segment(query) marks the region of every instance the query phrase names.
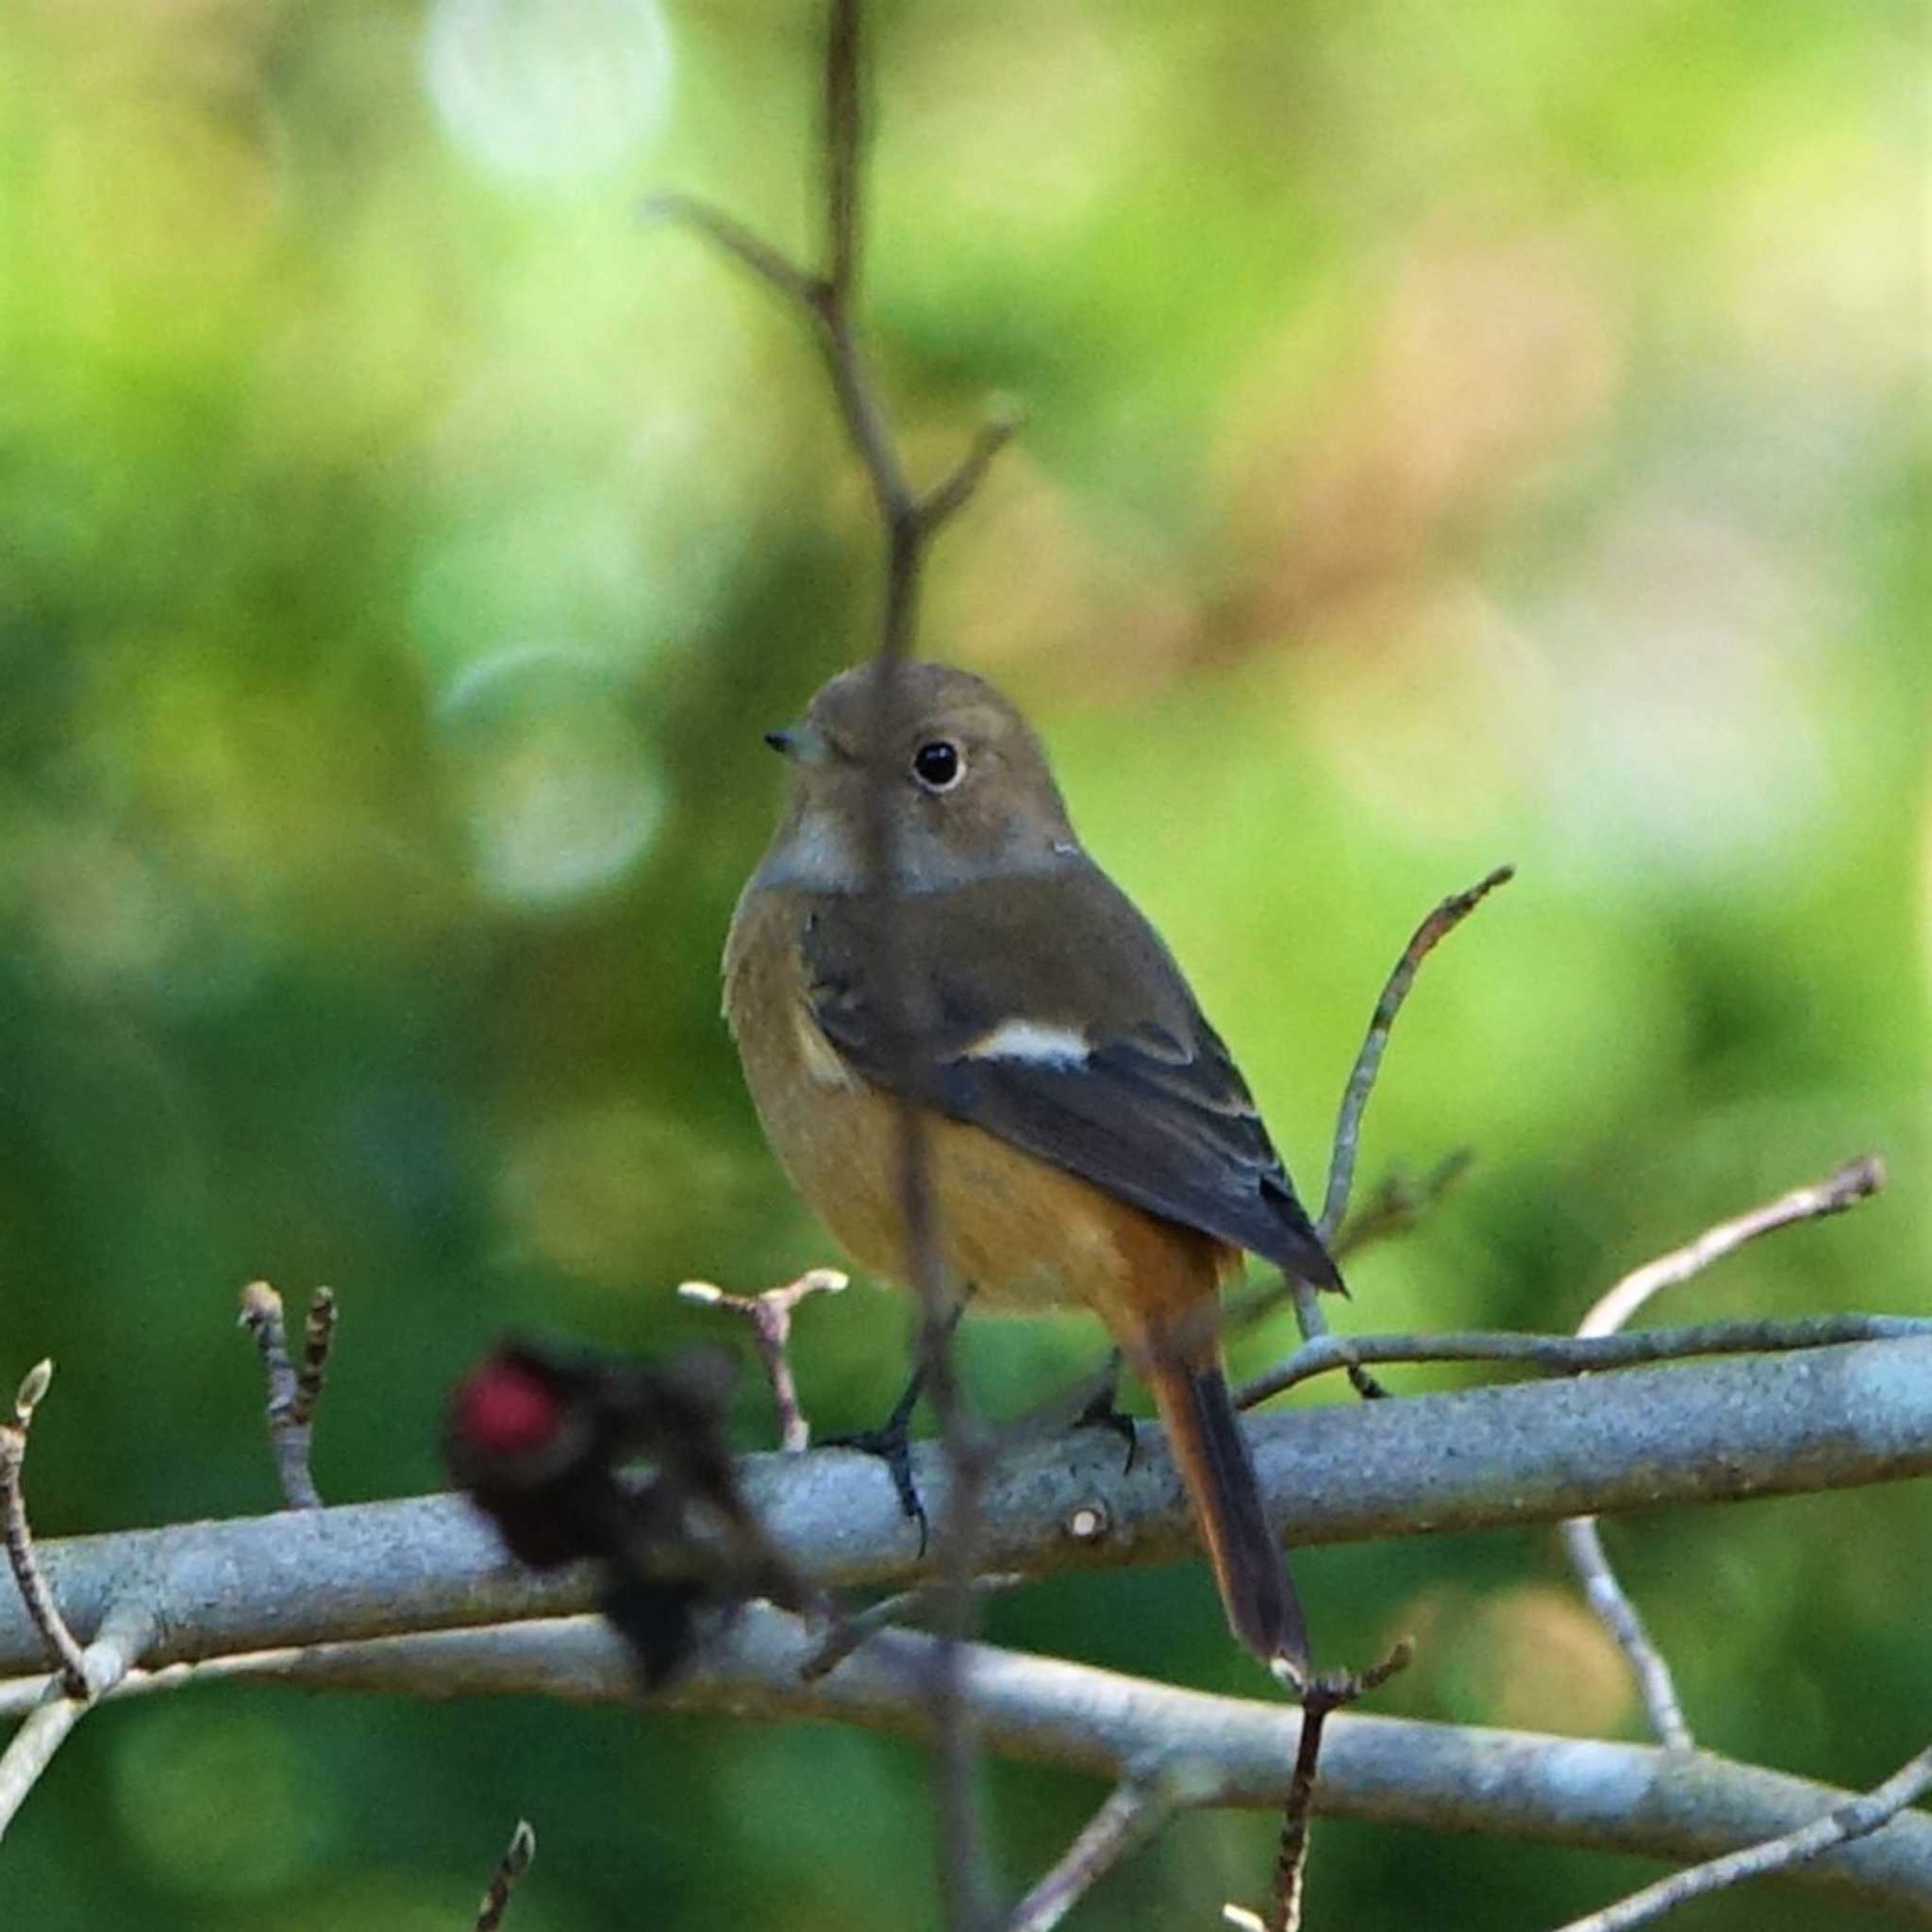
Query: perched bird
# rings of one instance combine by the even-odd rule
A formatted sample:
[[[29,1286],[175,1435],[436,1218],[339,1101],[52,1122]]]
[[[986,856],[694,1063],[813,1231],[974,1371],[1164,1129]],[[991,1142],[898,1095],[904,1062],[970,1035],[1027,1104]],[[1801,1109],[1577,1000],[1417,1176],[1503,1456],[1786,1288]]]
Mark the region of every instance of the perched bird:
[[[1196,1513],[1233,1633],[1256,1656],[1307,1666],[1307,1634],[1224,1377],[1218,1342],[1220,1289],[1250,1250],[1312,1285],[1341,1287],[1230,1057],[1158,935],[1079,845],[1040,741],[1014,706],[976,675],[923,660],[901,665],[885,707],[874,664],[844,672],[820,690],[802,723],[767,736],[791,763],[790,806],[736,908],[724,957],[724,1008],[767,1138],[800,1193],[861,1265],[903,1284],[911,1281],[901,1186],[900,1096],[922,1109],[941,1262],[949,1291],[998,1311],[1082,1306],[1098,1314],[1153,1394]],[[880,829],[891,866],[887,891],[873,885]]]

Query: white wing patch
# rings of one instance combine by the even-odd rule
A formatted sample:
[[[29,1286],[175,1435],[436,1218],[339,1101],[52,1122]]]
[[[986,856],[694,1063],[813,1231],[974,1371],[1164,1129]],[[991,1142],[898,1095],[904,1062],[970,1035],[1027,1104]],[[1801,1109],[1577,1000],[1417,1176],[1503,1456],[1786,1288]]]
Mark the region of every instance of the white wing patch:
[[[1077,1029],[1023,1019],[1008,1019],[967,1046],[963,1058],[1006,1059],[1063,1068],[1078,1067],[1088,1059],[1091,1048],[1085,1035]]]
[[[811,1079],[819,1086],[857,1091],[860,1084],[858,1074],[825,1037],[806,1008],[800,1005],[792,1015],[796,1041],[801,1061]]]

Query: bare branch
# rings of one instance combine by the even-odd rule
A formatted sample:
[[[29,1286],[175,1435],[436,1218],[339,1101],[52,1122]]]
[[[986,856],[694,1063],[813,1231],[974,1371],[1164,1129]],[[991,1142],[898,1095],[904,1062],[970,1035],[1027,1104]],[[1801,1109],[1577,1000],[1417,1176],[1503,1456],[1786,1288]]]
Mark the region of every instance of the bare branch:
[[[1329,1243],[1331,1255],[1339,1260],[1384,1240],[1410,1231],[1438,1201],[1465,1175],[1475,1159],[1473,1148],[1455,1149],[1425,1174],[1414,1180],[1398,1171],[1387,1174],[1369,1198],[1346,1217]]]
[[[907,1012],[891,902],[897,874],[883,750],[898,710],[898,668],[912,652],[924,545],[966,500],[1011,428],[996,421],[982,431],[959,465],[923,503],[909,486],[855,321],[863,223],[865,20],[861,0],[828,0],[822,116],[823,267],[818,276],[807,275],[748,231],[704,205],[663,196],[653,206],[690,223],[804,310],[812,320],[846,433],[867,475],[885,532],[885,578],[875,658],[880,667],[871,734],[880,779],[871,787],[863,828],[864,860],[880,910],[874,935],[878,998],[888,1016]],[[941,1526],[939,1559],[953,1587],[949,1637],[958,1637],[970,1621],[986,1446],[966,1416],[951,1364],[951,1314],[940,1257],[924,1124],[911,1100],[901,1097],[899,1185],[911,1275],[921,1305],[918,1355],[951,1475],[951,1507]],[[935,1653],[932,1695],[939,1731],[941,1882],[949,1924],[969,1932],[988,1923],[969,1735],[958,1716],[958,1688],[948,1640]],[[902,1024],[903,1073],[911,1073],[918,1042]],[[917,1091],[916,1082],[887,1082],[904,1097]]]
[[[1690,1242],[1643,1265],[1624,1277],[1593,1305],[1576,1329],[1580,1336],[1607,1335],[1620,1329],[1657,1291],[1686,1281],[1754,1240],[1802,1222],[1827,1217],[1847,1210],[1879,1191],[1887,1179],[1882,1160],[1874,1154],[1849,1160],[1821,1182],[1797,1188],[1754,1209],[1708,1228]]]
[[[16,1394],[12,1423],[0,1425],[0,1518],[4,1518],[5,1541],[25,1618],[56,1673],[41,1686],[0,1760],[0,1836],[4,1832],[63,1741],[99,1696],[117,1685],[154,1636],[155,1619],[152,1603],[125,1593],[125,1571],[121,1595],[109,1603],[95,1641],[83,1650],[58,1608],[30,1534],[23,1488],[24,1460],[33,1414],[51,1384],[53,1364],[44,1357],[25,1375]]]
[[[1313,1346],[1337,1341],[1331,1332],[1317,1288],[1294,1275],[1283,1277],[1295,1311],[1298,1326],[1307,1345]],[[1357,1360],[1342,1357],[1338,1365],[1344,1367],[1353,1389],[1365,1400],[1378,1400],[1386,1397],[1389,1391]]]
[[[1263,1403],[1307,1380],[1357,1363],[1494,1362],[1523,1366],[1556,1374],[1574,1374],[1709,1356],[1792,1352],[1855,1342],[1932,1336],[1932,1318],[1847,1314],[1782,1321],[1733,1322],[1597,1336],[1502,1331],[1451,1331],[1424,1335],[1324,1336],[1303,1344],[1283,1363],[1246,1383],[1236,1392],[1237,1405],[1245,1408]]]
[[[1705,1859],[1807,1824],[1857,1794],[1704,1753],[1686,1755],[1643,1745],[1341,1713],[1328,1723],[1314,1806],[1317,1816],[1494,1836],[1680,1861]],[[1285,1803],[1301,1715],[1281,1704],[1208,1694],[1074,1663],[968,1644],[963,1680],[969,1711],[986,1748],[1005,1757],[1076,1772],[1114,1784],[1150,1761],[1188,1757],[1213,1772],[1215,1785],[1200,1803],[1277,1811]],[[310,1687],[418,1696],[544,1696],[584,1703],[634,1703],[636,1679],[627,1652],[600,1618],[589,1616],[359,1642],[301,1646],[134,1674],[121,1694],[138,1695],[252,1676]],[[924,1740],[934,1734],[924,1686],[933,1639],[892,1629],[818,1681],[800,1676],[819,1640],[811,1623],[754,1604],[717,1636],[692,1676],[653,1702],[656,1708],[767,1723],[830,1722]],[[1789,1884],[1849,1903],[1923,1917],[1932,1912],[1932,1817],[1906,1809],[1878,1830],[1779,1874]],[[1407,1411],[1407,1402],[1339,1411],[1365,1424]],[[283,1516],[280,1523],[308,1528],[314,1518]]]
[[[1750,1879],[1789,1871],[1833,1848],[1866,1836],[1885,1825],[1932,1787],[1932,1746],[1928,1746],[1871,1792],[1841,1804],[1811,1823],[1774,1839],[1740,1849],[1663,1879],[1604,1909],[1570,1923],[1559,1932],[1622,1932],[1652,1922],[1683,1904]]]
[[[1665,1747],[1689,1751],[1696,1744],[1676,1691],[1672,1672],[1636,1607],[1614,1574],[1594,1516],[1566,1520],[1557,1526],[1565,1550],[1583,1588],[1588,1604],[1624,1654],[1632,1669],[1652,1731]]]
[[[799,1303],[815,1293],[843,1291],[850,1278],[841,1270],[824,1267],[811,1269],[790,1283],[749,1296],[728,1293],[709,1282],[687,1281],[677,1291],[684,1299],[726,1309],[749,1322],[772,1391],[779,1424],[781,1448],[788,1453],[803,1453],[809,1445],[810,1430],[800,1403],[789,1356],[789,1338],[792,1315]]]
[[[291,1422],[304,1428],[311,1427],[325,1384],[338,1320],[338,1305],[332,1290],[319,1286],[313,1293],[306,1315],[303,1356],[298,1369],[291,1409]]]
[[[1316,1227],[1325,1242],[1342,1224],[1353,1182],[1361,1122],[1396,1017],[1425,957],[1495,889],[1514,877],[1514,866],[1498,866],[1471,888],[1442,900],[1417,928],[1386,982],[1345,1089],[1337,1119],[1325,1198]]]
[[[1325,1245],[1335,1241],[1344,1223],[1355,1173],[1361,1123],[1393,1024],[1424,958],[1494,889],[1513,876],[1513,866],[1497,867],[1474,886],[1441,901],[1416,929],[1386,982],[1343,1092],[1333,1140],[1325,1198],[1315,1226]],[[1285,1280],[1304,1340],[1312,1343],[1331,1333],[1316,1287],[1290,1274]],[[1350,1382],[1364,1399],[1382,1398],[1388,1391],[1357,1362],[1346,1364]]]
[[[502,1923],[515,1886],[528,1870],[535,1857],[536,1840],[534,1830],[527,1821],[520,1819],[494,1870],[475,1921],[475,1932],[495,1932]]]
[[[862,6],[859,0],[832,0],[828,16],[823,102],[824,192],[824,278],[831,300],[841,307],[849,304],[855,291],[862,232],[859,205],[863,139]]]
[[[1195,1758],[1170,1757],[1152,1765],[1130,1771],[1116,1786],[1061,1858],[1029,1891],[1008,1921],[1007,1932],[1049,1932],[1105,1876],[1147,1842],[1178,1808],[1213,1800],[1221,1782],[1212,1766]]]
[[[646,198],[640,206],[640,218],[649,222],[666,222],[692,229],[788,301],[817,317],[823,301],[823,285],[735,219],[694,197],[665,192]]]
[[[851,302],[857,261],[862,8],[859,0],[831,0],[824,95],[827,213],[824,342],[828,370],[851,440],[868,475],[885,532],[885,573],[868,741],[874,762],[862,826],[865,870],[875,908],[872,962],[878,1003],[897,1044],[895,1075],[885,1083],[898,1097],[899,1199],[913,1287],[920,1302],[916,1361],[936,1418],[950,1485],[935,1556],[948,1590],[927,1685],[934,1718],[941,1896],[947,1924],[956,1932],[979,1932],[991,1919],[976,1778],[977,1748],[964,1712],[959,1656],[974,1617],[973,1577],[978,1569],[988,1445],[968,1412],[953,1362],[954,1303],[944,1277],[925,1120],[912,1097],[922,1087],[896,904],[899,869],[890,748],[898,740],[902,702],[900,671],[913,650],[925,533],[857,331]]]
[[[1288,1541],[1299,1546],[1555,1521],[1571,1516],[1814,1491],[1932,1474],[1932,1338],[1915,1338],[1419,1395],[1378,1405],[1334,1405],[1251,1416],[1245,1424],[1263,1496]],[[465,1500],[441,1495],[41,1542],[40,1564],[74,1628],[93,1629],[137,1573],[153,1595],[162,1632],[150,1661],[587,1609],[595,1586],[573,1571],[541,1578],[505,1562],[494,1532]],[[1199,1547],[1162,1430],[1147,1424],[1133,1471],[1123,1474],[1112,1440],[1018,1442],[987,1476],[983,1569],[1034,1574],[1183,1560]],[[858,1457],[765,1454],[741,1458],[740,1493],[792,1562],[823,1588],[895,1589],[936,1573],[912,1556],[895,1498]],[[40,1672],[46,1657],[40,1632],[10,1594],[0,1600],[0,1673]],[[944,1457],[924,1443],[914,1447],[914,1472],[938,1514],[949,1501]]]
[[[100,1635],[79,1656],[79,1690],[71,1690],[62,1677],[42,1679],[19,1728],[0,1757],[0,1837],[4,1834],[26,1797],[80,1719],[122,1684],[133,1664],[152,1641],[157,1626],[153,1607],[144,1598],[129,1597],[120,1602],[104,1621]]]
[[[965,506],[979,486],[996,457],[1025,425],[1024,412],[1013,405],[995,408],[979,428],[968,449],[953,470],[922,498],[918,505],[919,524],[928,538]]]
[[[333,1296],[322,1311],[311,1306],[308,1327],[311,1345],[319,1346],[322,1357],[311,1372],[305,1357],[305,1373],[311,1373],[314,1385],[305,1403],[296,1371],[289,1356],[281,1297],[266,1280],[250,1283],[242,1292],[240,1324],[250,1331],[259,1351],[267,1385],[266,1423],[283,1494],[291,1509],[317,1509],[323,1506],[310,1471],[311,1420],[314,1397],[319,1393],[328,1341],[334,1323]]]
[[[1280,1834],[1274,1888],[1267,1914],[1258,1916],[1232,1905],[1224,1908],[1224,1918],[1229,1924],[1244,1925],[1251,1921],[1262,1932],[1300,1932],[1318,1760],[1327,1722],[1334,1713],[1357,1702],[1409,1665],[1413,1656],[1413,1644],[1405,1638],[1377,1664],[1360,1674],[1345,1671],[1326,1673],[1295,1687],[1300,1690],[1303,1716]]]
[[[940,1583],[893,1593],[851,1615],[842,1617],[833,1624],[821,1645],[802,1668],[808,1679],[824,1675],[878,1631],[896,1625],[918,1623],[950,1593],[951,1584],[942,1579]],[[981,1594],[1008,1591],[1030,1580],[1023,1574],[1009,1574],[974,1577],[974,1588]]]
[[[49,1660],[56,1666],[66,1696],[85,1702],[90,1693],[82,1649],[59,1611],[39,1560],[26,1512],[24,1486],[24,1465],[33,1413],[52,1382],[53,1363],[45,1357],[27,1372],[17,1391],[12,1423],[0,1425],[0,1518],[8,1561],[25,1608]]]
[[[1874,1154],[1845,1163],[1822,1182],[1793,1190],[1769,1203],[1713,1226],[1692,1241],[1628,1274],[1592,1306],[1578,1328],[1579,1339],[1609,1338],[1658,1291],[1687,1280],[1756,1238],[1799,1223],[1842,1212],[1875,1192],[1885,1182],[1884,1165]],[[1695,1743],[1666,1660],[1651,1638],[1640,1612],[1614,1574],[1594,1517],[1584,1516],[1561,1525],[1563,1544],[1591,1607],[1629,1659],[1654,1732],[1665,1745],[1688,1750]]]

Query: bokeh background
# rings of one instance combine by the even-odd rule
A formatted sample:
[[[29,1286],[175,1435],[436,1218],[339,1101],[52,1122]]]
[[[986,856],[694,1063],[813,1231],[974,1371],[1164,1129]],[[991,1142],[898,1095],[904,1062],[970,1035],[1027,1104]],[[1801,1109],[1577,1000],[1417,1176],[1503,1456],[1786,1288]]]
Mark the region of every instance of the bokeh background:
[[[1926,16],[1907,0],[1211,4],[883,7],[868,292],[874,342],[914,466],[936,475],[995,392],[1023,400],[1031,425],[934,559],[924,644],[1001,679],[1043,724],[1089,843],[1160,924],[1241,1059],[1307,1192],[1379,979],[1424,909],[1505,858],[1522,874],[1432,961],[1399,1029],[1369,1121],[1364,1177],[1473,1146],[1473,1172],[1419,1233],[1360,1259],[1348,1324],[1566,1326],[1626,1266],[1867,1146],[1891,1160],[1891,1191],[1851,1220],[1791,1233],[1679,1292],[1658,1319],[1924,1306],[1932,826],[1928,767]],[[773,814],[780,773],[758,741],[870,640],[876,537],[808,343],[765,293],[635,207],[656,186],[705,192],[790,246],[807,239],[817,8],[646,0],[15,0],[0,25],[0,1379],[51,1353],[60,1373],[35,1433],[33,1503],[49,1536],[273,1507],[253,1351],[231,1329],[240,1283],[334,1284],[345,1311],[317,1470],[335,1501],[434,1488],[441,1391],[507,1324],[658,1349],[706,1331],[671,1291],[690,1274],[754,1288],[833,1257],[766,1157],[715,1009],[722,931]],[[7,1841],[7,1919],[25,1929],[447,1927],[463,1916],[517,1815],[541,1833],[519,1932],[916,1925],[933,1920],[929,1792],[917,1753],[859,1736],[529,1706],[418,1707],[240,1690],[126,1707],[83,1727]],[[1927,1495],[1918,1488],[1630,1520],[1607,1534],[1709,1745],[1852,1785],[1884,1775],[1928,1730]],[[1307,1554],[1298,1571],[1324,1644],[1358,1660],[1413,1630],[1421,1655],[1381,1707],[1442,1719],[1641,1736],[1628,1682],[1540,1531]],[[1545,1925],[1649,1875],[1628,1861],[1334,1825],[1318,1835],[1313,1924]],[[1199,1566],[1043,1585],[993,1607],[994,1637],[1204,1686],[1249,1689]],[[1263,1882],[1273,1822],[1218,1815],[1178,1823],[1073,1922],[1134,1929],[1196,1923]],[[902,1378],[903,1307],[870,1285],[808,1311],[798,1364],[821,1428],[876,1420]],[[987,1777],[1002,1886],[1017,1893],[1098,1798],[1084,1780],[994,1765]],[[974,1386],[1008,1413],[1091,1359],[1095,1335],[1073,1322],[972,1330]],[[1682,1915],[1700,1927],[1814,1927],[1821,1907],[1759,1891]],[[1287,1346],[1278,1325],[1242,1343],[1243,1369]],[[771,1439],[751,1390],[740,1440]]]

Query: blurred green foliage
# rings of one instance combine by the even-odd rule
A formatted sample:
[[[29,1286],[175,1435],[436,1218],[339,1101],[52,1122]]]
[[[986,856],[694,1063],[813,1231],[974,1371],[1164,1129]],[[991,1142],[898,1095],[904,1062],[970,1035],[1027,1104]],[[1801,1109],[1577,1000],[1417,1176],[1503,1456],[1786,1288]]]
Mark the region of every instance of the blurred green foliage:
[[[869,311],[912,460],[936,474],[992,391],[1023,398],[1031,425],[934,561],[925,644],[1003,679],[1043,723],[1090,843],[1167,931],[1312,1192],[1336,1096],[1382,974],[1425,907],[1505,858],[1523,874],[1428,966],[1371,1110],[1365,1174],[1473,1145],[1479,1164],[1423,1231],[1359,1262],[1348,1324],[1566,1325],[1625,1266],[1870,1144],[1892,1160],[1894,1188],[1854,1219],[1789,1235],[1678,1293],[1658,1318],[1924,1305],[1932,828],[1927,775],[1923,15],[1906,0],[1667,0],[1591,10],[1537,0],[901,5],[882,8]],[[654,185],[706,192],[790,246],[807,237],[816,11],[756,0],[20,0],[0,30],[0,1322],[6,1378],[50,1352],[61,1372],[35,1434],[33,1501],[46,1536],[272,1507],[252,1353],[228,1328],[241,1282],[333,1283],[346,1313],[317,1460],[333,1500],[433,1487],[440,1391],[509,1323],[660,1348],[701,1329],[669,1291],[688,1274],[755,1287],[829,1257],[764,1154],[716,1012],[716,952],[778,785],[757,739],[869,640],[875,540],[808,346],[762,292],[633,208]],[[519,1928],[895,1927],[931,1919],[930,1810],[920,1756],[889,1741],[541,1707],[411,1707],[239,1690],[125,1708],[84,1726],[7,1841],[8,1921],[31,1930],[456,1925],[519,1814],[541,1840]],[[1857,1785],[1923,1741],[1932,1681],[1923,1633],[1927,1504],[1918,1489],[1632,1520],[1608,1533],[1711,1746]],[[1422,1653],[1383,1707],[1451,1719],[1641,1734],[1627,1684],[1539,1533],[1307,1554],[1298,1570],[1324,1649],[1360,1660],[1412,1629]],[[1611,1860],[1340,1826],[1318,1835],[1312,1924],[1543,1925],[1641,1875]],[[1199,1684],[1248,1689],[1199,1567],[1047,1584],[994,1607],[993,1636]],[[1183,1820],[1074,1921],[1124,1928],[1188,1924],[1261,1883],[1270,1820]],[[808,1311],[798,1367],[821,1427],[874,1419],[900,1377],[899,1308],[868,1289]],[[1083,1781],[996,1765],[987,1774],[1003,1885],[1015,1891],[1056,1855],[1097,1796]],[[990,1407],[1015,1409],[1093,1350],[1073,1323],[974,1330],[968,1366]],[[1815,1926],[1818,1907],[1760,1892],[1684,1914],[1687,1927]]]

